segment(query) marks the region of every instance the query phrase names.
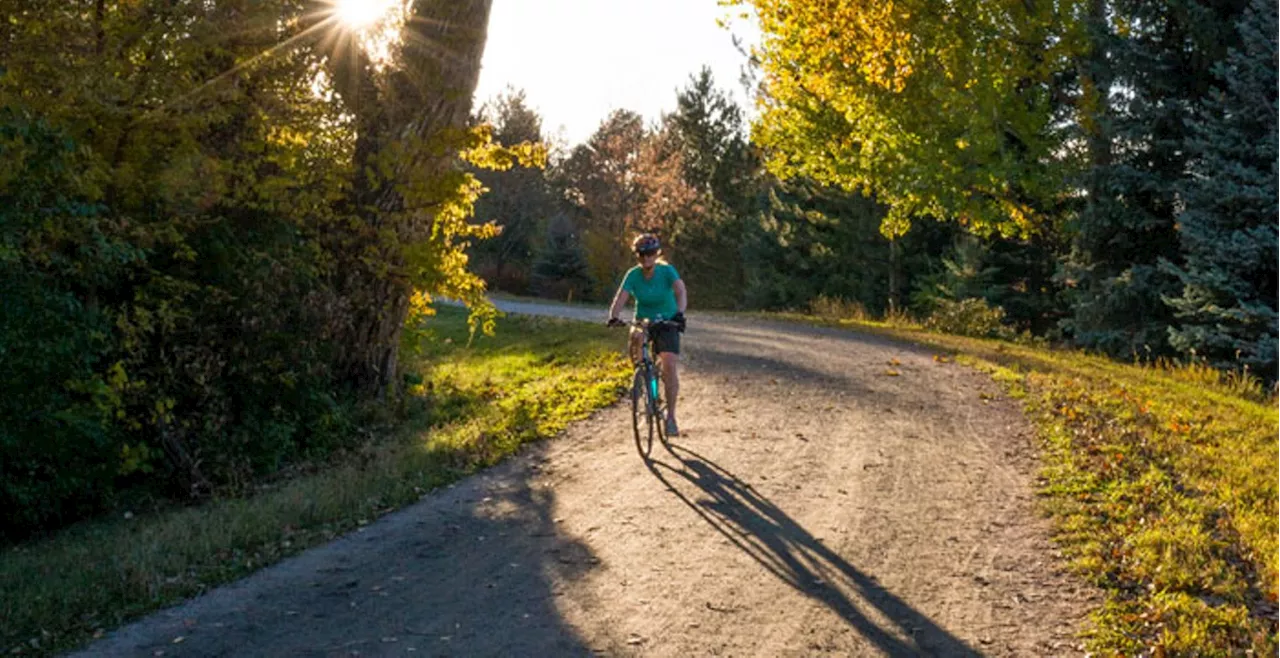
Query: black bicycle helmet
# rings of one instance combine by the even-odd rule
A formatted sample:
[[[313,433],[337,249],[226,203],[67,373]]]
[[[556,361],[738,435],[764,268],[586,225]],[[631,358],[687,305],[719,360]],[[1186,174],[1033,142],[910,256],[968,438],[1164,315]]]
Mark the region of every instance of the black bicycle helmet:
[[[638,255],[646,255],[658,252],[661,247],[659,240],[656,236],[650,233],[639,234],[633,241],[632,246],[633,251]]]

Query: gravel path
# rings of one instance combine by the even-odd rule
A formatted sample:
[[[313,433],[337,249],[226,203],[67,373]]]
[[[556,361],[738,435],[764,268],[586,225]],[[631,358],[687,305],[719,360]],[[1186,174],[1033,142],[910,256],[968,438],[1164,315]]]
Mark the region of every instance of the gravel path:
[[[1059,656],[1080,654],[1074,634],[1094,600],[1092,590],[1065,573],[1034,505],[1035,458],[1028,421],[985,375],[933,359],[932,352],[850,332],[692,314],[685,340],[681,403],[682,431],[672,455],[656,445],[652,462],[641,461],[630,438],[629,409],[617,404],[506,462],[335,541],[113,633],[84,651],[85,656],[566,656],[582,655],[707,656]],[[507,310],[603,319],[603,311],[501,302]]]

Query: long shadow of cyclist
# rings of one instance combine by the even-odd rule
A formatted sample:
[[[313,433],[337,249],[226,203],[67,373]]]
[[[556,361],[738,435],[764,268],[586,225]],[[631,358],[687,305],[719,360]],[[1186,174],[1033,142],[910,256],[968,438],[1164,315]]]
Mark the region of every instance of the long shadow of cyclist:
[[[982,655],[894,595],[839,556],[749,485],[707,458],[677,444],[672,444],[671,454],[679,460],[679,467],[656,459],[645,460],[649,469],[666,487],[726,538],[778,578],[800,592],[821,602],[837,613],[859,633],[889,655],[898,656],[929,654],[952,656],[978,656]],[[859,606],[847,591],[872,606],[899,628],[912,642],[905,641],[878,625],[859,610]],[[672,476],[680,478],[697,487],[706,497],[692,500],[676,486]]]

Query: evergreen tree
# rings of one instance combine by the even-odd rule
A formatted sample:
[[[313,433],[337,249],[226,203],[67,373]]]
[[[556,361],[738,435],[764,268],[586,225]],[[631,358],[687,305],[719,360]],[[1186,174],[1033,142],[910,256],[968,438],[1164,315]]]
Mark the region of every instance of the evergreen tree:
[[[890,242],[879,230],[886,209],[871,198],[825,186],[805,178],[776,183],[765,194],[765,209],[759,212],[744,241],[743,264],[746,274],[745,302],[748,307],[770,309],[803,308],[819,297],[856,302],[872,313],[881,314],[896,304],[897,290],[906,291],[935,265],[933,258],[953,238],[955,226],[931,221],[918,222],[907,235]]]
[[[1239,25],[1240,45],[1214,70],[1223,85],[1195,116],[1190,146],[1193,176],[1180,185],[1186,207],[1179,217],[1184,264],[1166,263],[1166,269],[1176,275],[1182,286],[1181,294],[1168,300],[1181,322],[1169,330],[1170,341],[1177,350],[1203,357],[1218,367],[1233,368],[1243,364],[1273,382],[1277,375],[1277,226],[1278,210],[1277,167],[1277,9],[1274,0],[1253,0]]]
[[[756,204],[760,197],[755,189],[759,178],[760,166],[747,144],[741,111],[728,95],[717,88],[709,68],[703,67],[678,94],[676,110],[667,120],[681,157],[683,178],[699,196],[691,212],[670,227],[670,242],[679,255],[682,276],[689,281],[691,302],[699,306],[732,307],[742,302],[745,279],[742,259],[743,239],[749,219],[757,210]]]
[[[519,294],[527,292],[529,273],[540,228],[556,210],[556,203],[543,170],[537,167],[515,166],[502,171],[476,169],[475,175],[489,190],[475,203],[475,217],[478,222],[491,222],[502,228],[501,232],[491,239],[479,241],[471,248],[475,259],[475,269],[493,288]],[[495,140],[504,145],[541,144],[543,140],[540,116],[527,105],[524,91],[508,89],[479,113],[481,119],[493,125]]]
[[[1109,128],[1106,154],[1096,154],[1087,177],[1089,199],[1075,226],[1073,249],[1061,278],[1072,290],[1073,317],[1063,323],[1078,344],[1118,356],[1152,357],[1172,353],[1167,333],[1174,320],[1173,311],[1163,300],[1178,293],[1178,279],[1159,263],[1183,263],[1176,229],[1179,207],[1178,186],[1187,173],[1189,122],[1193,109],[1206,96],[1212,83],[1211,66],[1226,53],[1241,0],[1178,0],[1161,4],[1136,0],[1116,0],[1107,9],[1114,24],[1124,29],[1094,35],[1100,60],[1109,62],[1113,102],[1103,115],[1088,118]]]
[[[742,175],[741,159],[746,149],[742,114],[740,109],[725,92],[717,89],[710,69],[704,66],[696,76],[691,76],[688,85],[677,94],[677,110],[672,116],[677,138],[685,155],[683,167],[686,180],[701,192],[723,199],[732,196],[734,181]]]
[[[999,272],[986,296],[990,302],[1003,308],[1011,325],[1039,336],[1058,337],[1058,325],[1070,312],[1060,284],[1055,278],[1057,264],[1067,249],[1065,237],[1056,225],[1046,224],[1040,232],[1025,238],[994,237],[989,240],[988,261]]]
[[[1000,271],[999,267],[991,265],[990,247],[980,237],[967,233],[958,235],[949,254],[941,259],[942,268],[918,281],[911,298],[913,307],[926,316],[941,300],[958,301],[973,298],[981,298],[990,301],[996,287],[995,280]]]
[[[532,282],[535,291],[542,297],[571,301],[590,296],[593,291],[587,256],[571,221],[563,215],[556,215],[547,224],[544,242],[533,265]]]
[[[835,190],[826,189],[812,181],[801,179],[777,184],[767,192],[765,209],[759,214],[744,251],[746,266],[746,303],[751,308],[779,309],[804,307],[820,294],[865,302],[877,296],[858,293],[885,290],[885,260],[889,253],[886,239],[878,235],[879,217],[875,212],[854,212],[849,203],[855,196]]]
[[[994,236],[982,237],[965,232],[957,236],[949,254],[941,259],[941,268],[918,279],[911,297],[913,310],[923,315],[931,313],[942,300],[955,302],[976,298],[984,299],[990,306],[1002,309],[1008,324],[1041,336],[1054,327],[1064,312],[1058,286],[1053,282],[1054,264],[1058,255],[1053,232],[1024,239]]]

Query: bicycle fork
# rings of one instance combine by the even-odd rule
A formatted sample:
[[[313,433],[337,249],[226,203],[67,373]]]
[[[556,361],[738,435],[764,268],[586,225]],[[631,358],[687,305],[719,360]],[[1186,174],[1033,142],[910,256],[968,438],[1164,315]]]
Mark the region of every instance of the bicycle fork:
[[[657,416],[659,412],[658,405],[660,397],[660,372],[658,367],[654,364],[650,362],[644,362],[643,367],[645,384],[648,388],[645,392],[647,409],[651,415]]]

